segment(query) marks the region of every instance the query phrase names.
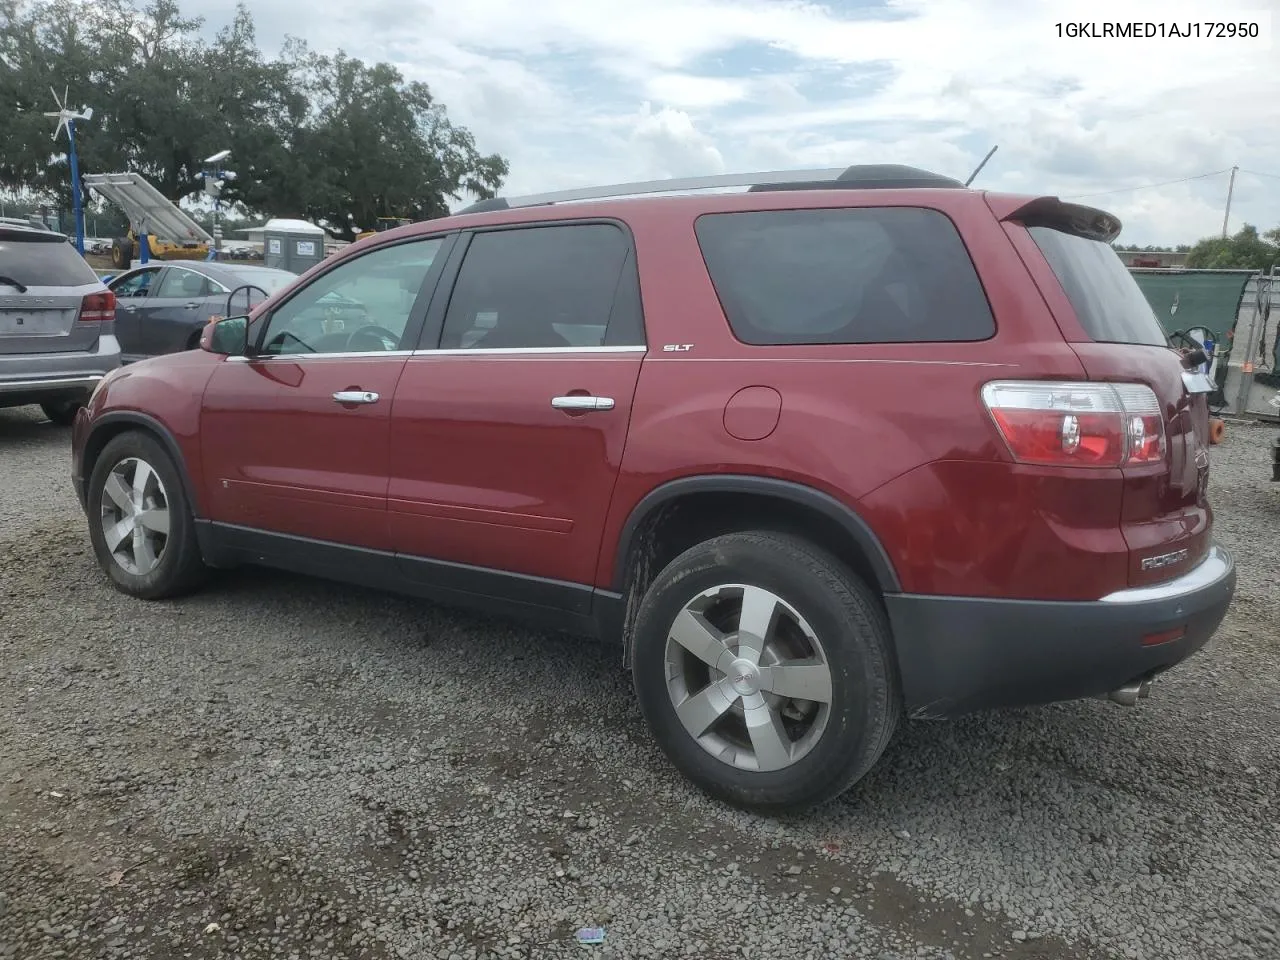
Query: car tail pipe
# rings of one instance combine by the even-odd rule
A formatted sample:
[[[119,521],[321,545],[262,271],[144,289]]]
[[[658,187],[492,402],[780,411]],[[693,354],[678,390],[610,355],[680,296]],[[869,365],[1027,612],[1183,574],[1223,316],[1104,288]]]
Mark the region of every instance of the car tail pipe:
[[[1104,695],[1105,699],[1121,705],[1131,707],[1136,705],[1140,699],[1144,699],[1150,697],[1151,679],[1144,679],[1139,681],[1134,681]]]

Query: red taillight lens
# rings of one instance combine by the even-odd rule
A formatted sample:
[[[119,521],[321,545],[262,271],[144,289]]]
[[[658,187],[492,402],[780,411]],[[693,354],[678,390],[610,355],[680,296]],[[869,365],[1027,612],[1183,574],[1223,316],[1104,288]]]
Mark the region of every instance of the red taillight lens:
[[[1116,467],[1163,461],[1167,447],[1159,400],[1149,386],[1138,384],[1038,381],[996,381],[983,386],[982,397],[1014,459],[1021,463],[1057,466]]]
[[[100,293],[89,294],[83,297],[78,319],[82,322],[103,322],[113,320],[115,316],[116,299],[114,293],[108,291]]]

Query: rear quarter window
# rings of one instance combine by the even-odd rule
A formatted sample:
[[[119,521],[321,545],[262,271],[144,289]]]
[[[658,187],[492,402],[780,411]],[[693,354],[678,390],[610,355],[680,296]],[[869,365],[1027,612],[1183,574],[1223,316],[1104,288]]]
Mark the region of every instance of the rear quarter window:
[[[995,321],[970,257],[953,223],[942,213],[922,208],[895,207],[760,211],[702,215],[695,224],[697,238],[712,281],[735,337],[746,343],[764,345],[982,341],[995,334]]]
[[[55,240],[22,238],[19,231],[0,233],[0,275],[27,286],[79,286],[95,283],[97,275],[70,243],[62,239]]]
[[[1090,338],[1099,342],[1160,346],[1167,346],[1168,340],[1146,297],[1113,248],[1102,241],[1089,239],[1047,226],[1032,226],[1027,229],[1052,269],[1072,306],[1083,329]]]

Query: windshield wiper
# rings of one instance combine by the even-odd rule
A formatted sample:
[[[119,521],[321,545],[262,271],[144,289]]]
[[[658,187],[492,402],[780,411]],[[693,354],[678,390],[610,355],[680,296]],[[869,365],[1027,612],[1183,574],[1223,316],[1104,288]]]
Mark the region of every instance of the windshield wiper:
[[[18,281],[6,276],[0,275],[0,284],[4,284],[15,288],[20,293],[27,293],[27,287]]]

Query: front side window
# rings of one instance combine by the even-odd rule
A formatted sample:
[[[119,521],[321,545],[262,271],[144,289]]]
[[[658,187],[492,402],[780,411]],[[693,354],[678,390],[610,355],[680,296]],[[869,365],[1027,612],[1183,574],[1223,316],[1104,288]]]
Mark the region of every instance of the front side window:
[[[125,276],[110,286],[117,298],[128,298],[145,297],[159,272],[159,268],[150,268]]]
[[[636,275],[628,238],[621,228],[610,224],[573,224],[514,229],[477,233],[469,245],[450,298],[440,344],[443,349],[518,349],[595,347],[609,345],[641,345],[643,341],[638,304],[631,279]]]
[[[951,220],[936,210],[905,207],[789,210],[710,214],[698,218],[695,229],[708,271],[734,335],[747,344],[848,344],[981,341],[995,333],[994,318],[968,252]]]
[[[271,313],[260,351],[267,355],[390,351],[401,349],[408,322],[427,275],[444,241],[440,237],[386,246],[347,261],[317,277]]]

